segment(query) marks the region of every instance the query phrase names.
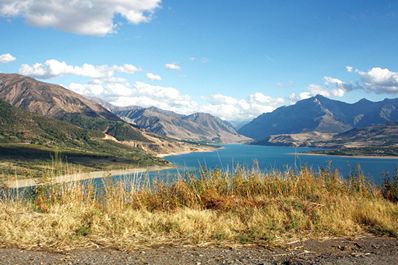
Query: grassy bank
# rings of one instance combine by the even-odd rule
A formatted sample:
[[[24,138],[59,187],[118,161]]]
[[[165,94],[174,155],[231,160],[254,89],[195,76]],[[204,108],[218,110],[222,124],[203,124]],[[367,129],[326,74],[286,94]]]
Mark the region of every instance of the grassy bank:
[[[120,249],[132,249],[165,244],[192,244],[196,245],[217,244],[277,244],[296,239],[359,235],[366,233],[379,234],[398,237],[398,206],[391,195],[396,184],[390,183],[389,190],[374,187],[366,182],[362,174],[358,173],[348,180],[342,180],[337,172],[323,170],[318,175],[304,168],[298,173],[289,172],[264,174],[254,170],[243,170],[238,168],[234,172],[208,171],[204,170],[199,178],[187,176],[171,183],[155,179],[151,185],[148,180],[139,178],[127,183],[104,183],[104,194],[97,197],[93,186],[76,183],[39,187],[31,199],[5,198],[0,201],[0,245],[7,246],[60,250],[84,247],[110,247]]]

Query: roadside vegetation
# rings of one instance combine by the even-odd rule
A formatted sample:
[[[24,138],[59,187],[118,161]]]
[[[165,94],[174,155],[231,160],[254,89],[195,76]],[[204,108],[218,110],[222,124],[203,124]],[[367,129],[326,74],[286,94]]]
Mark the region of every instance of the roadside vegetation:
[[[305,168],[298,172],[289,171],[264,174],[255,169],[249,170],[237,167],[233,172],[201,170],[199,175],[187,175],[172,179],[150,179],[146,176],[138,176],[114,183],[105,179],[100,187],[90,182],[80,182],[43,186],[39,186],[25,194],[5,189],[0,202],[0,245],[32,249],[65,250],[75,248],[98,247],[108,247],[125,250],[165,245],[179,245],[282,244],[286,242],[300,239],[342,236],[354,236],[368,233],[398,237],[398,204],[394,201],[398,178],[391,178],[389,187],[376,187],[367,182],[363,175],[359,172],[354,173],[349,179],[343,180],[337,171],[325,170],[315,173]]]

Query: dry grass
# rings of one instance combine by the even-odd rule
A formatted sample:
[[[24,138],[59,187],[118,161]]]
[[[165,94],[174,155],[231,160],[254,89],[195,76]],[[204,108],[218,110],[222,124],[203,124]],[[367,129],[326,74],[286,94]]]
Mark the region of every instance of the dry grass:
[[[39,187],[31,198],[20,199],[15,196],[6,197],[0,201],[0,245],[24,248],[40,248],[56,250],[97,246],[121,249],[132,249],[167,244],[192,244],[196,245],[217,244],[240,244],[250,243],[259,244],[278,243],[298,239],[357,235],[369,232],[398,237],[398,205],[385,199],[381,190],[368,184],[360,173],[348,180],[342,180],[337,172],[325,170],[315,174],[304,168],[299,173],[287,172],[283,173],[277,172],[265,174],[255,170],[245,170],[238,168],[234,172],[208,171],[204,170],[199,177],[187,176],[172,182],[137,178],[127,182],[105,183],[101,194],[97,193],[93,184],[72,183],[59,185]]]

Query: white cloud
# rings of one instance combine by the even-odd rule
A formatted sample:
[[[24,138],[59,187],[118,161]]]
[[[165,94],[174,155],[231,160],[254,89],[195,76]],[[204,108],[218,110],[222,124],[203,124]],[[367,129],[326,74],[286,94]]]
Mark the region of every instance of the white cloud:
[[[279,106],[284,102],[284,98],[273,98],[257,91],[256,93],[250,94],[247,98],[243,99],[239,99],[224,95],[220,94],[216,94],[206,98],[207,103],[201,107],[201,111],[210,113],[219,117],[226,120],[240,121],[249,120],[254,118],[263,113],[272,111]]]
[[[162,80],[161,76],[157,75],[153,73],[147,73],[146,76],[148,80],[154,81],[158,81]]]
[[[351,66],[346,66],[346,71],[348,72],[352,72],[353,71],[353,67]]]
[[[20,66],[19,73],[23,75],[26,75],[37,78],[46,79],[56,77],[63,75],[74,75],[86,77],[97,78],[111,77],[115,72],[128,73],[132,74],[140,70],[135,66],[130,64],[107,66],[109,65],[101,65],[97,66],[89,64],[84,64],[80,66],[76,66],[70,65],[63,61],[59,61],[54,59],[50,59],[45,61],[44,63],[36,63],[32,65],[23,64]]]
[[[398,72],[394,72],[386,68],[374,67],[366,72],[356,70],[357,74],[359,75],[361,79],[357,84],[355,88],[358,89],[362,89],[369,92],[380,93],[385,93],[394,94],[398,93]]]
[[[293,102],[300,100],[306,99],[317,95],[321,95],[327,97],[342,97],[345,95],[346,91],[351,90],[351,85],[344,83],[343,81],[333,77],[326,76],[323,78],[324,82],[322,86],[314,84],[310,84],[307,89],[308,90],[303,92],[297,93],[292,93],[289,98]]]
[[[29,24],[40,27],[51,27],[60,29],[69,32],[86,35],[95,35],[102,36],[114,32],[117,26],[114,22],[114,16],[119,15],[125,19],[128,23],[137,24],[151,21],[152,13],[160,6],[161,0],[60,0],[53,0],[49,1],[37,0],[0,0],[0,15],[7,17],[23,17]]]
[[[14,61],[17,59],[14,56],[9,53],[5,53],[7,54],[1,54],[0,57],[0,63],[9,63]]]
[[[169,64],[165,64],[165,68],[171,70],[179,70],[181,69],[180,65],[173,63],[167,63]]]
[[[127,106],[136,105],[146,107],[153,106],[183,114],[190,114],[196,112],[206,112],[214,115],[226,120],[241,121],[252,119],[263,113],[272,111],[277,107],[284,103],[284,99],[271,97],[259,92],[251,94],[246,98],[240,99],[220,94],[215,94],[208,97],[203,97],[204,103],[200,105],[189,96],[182,93],[176,88],[148,84],[144,82],[139,82],[129,83],[125,78],[111,77],[106,78],[95,78],[86,84],[72,83],[67,87],[73,91],[86,96],[95,96],[111,103],[117,106]]]
[[[174,111],[180,113],[189,114],[193,112],[193,110],[199,110],[199,105],[188,96],[182,94],[178,89],[171,87],[156,86],[142,82],[135,82],[131,85],[125,78],[120,78],[110,77],[112,78],[95,79],[87,84],[70,83],[69,89],[86,96],[93,96],[101,98],[117,106],[124,106],[137,105],[145,107],[155,106],[162,109]]]

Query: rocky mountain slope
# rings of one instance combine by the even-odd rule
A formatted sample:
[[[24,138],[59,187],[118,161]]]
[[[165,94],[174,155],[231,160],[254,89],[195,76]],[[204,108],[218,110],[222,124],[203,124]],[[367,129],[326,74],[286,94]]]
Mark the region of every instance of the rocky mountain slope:
[[[330,133],[341,133],[356,128],[362,128],[377,124],[384,124],[388,122],[398,122],[398,99],[388,99],[378,102],[373,102],[363,99],[353,104],[346,103],[329,99],[322,96],[318,95],[311,98],[299,101],[295,105],[281,107],[270,113],[264,113],[240,129],[239,133],[254,139],[260,141],[272,135],[298,134],[311,132]]]
[[[156,107],[144,108],[134,106],[122,109],[117,109],[113,112],[125,120],[143,129],[156,134],[186,140],[219,143],[237,143],[250,141],[250,139],[237,133],[233,126],[229,123],[207,113],[196,113],[189,115],[183,115],[170,111],[162,110]]]
[[[85,98],[60,86],[37,81],[28,77],[12,74],[0,74],[0,183],[2,178],[17,175],[23,178],[30,177],[40,177],[46,174],[46,170],[51,170],[53,163],[53,159],[55,155],[63,161],[67,161],[69,165],[73,165],[84,171],[122,169],[134,167],[145,167],[153,165],[163,165],[168,163],[157,156],[164,154],[184,152],[207,151],[214,150],[213,146],[195,144],[150,134],[134,127],[94,101]],[[64,168],[58,173],[62,174],[67,173]]]
[[[117,116],[99,104],[60,86],[38,81],[29,77],[15,74],[0,74],[0,98],[15,107],[23,109],[30,112],[68,122],[82,128],[106,133],[113,136],[119,140],[132,140],[147,141],[141,132],[123,121]]]
[[[11,176],[18,176],[18,178],[41,177],[51,170],[56,170],[60,174],[70,173],[68,168],[76,168],[80,171],[86,171],[107,170],[164,164],[164,162],[138,147],[107,140],[102,132],[81,128],[70,123],[23,110],[12,106],[6,102],[0,99],[0,182]],[[55,169],[54,166],[58,158],[69,165]]]
[[[95,134],[95,132],[86,130],[69,123],[46,117],[33,113],[28,112],[12,106],[7,102],[0,100],[0,142],[5,143],[22,143],[35,144],[49,146],[66,147],[75,148],[90,145],[90,138],[102,137],[102,135]]]
[[[262,140],[254,143],[261,145],[276,145],[299,146],[324,147],[329,148],[354,148],[377,147],[398,147],[398,124],[385,124],[383,125],[373,125],[362,128],[355,128],[342,133],[327,133],[313,132],[293,134],[282,134],[269,136]]]

